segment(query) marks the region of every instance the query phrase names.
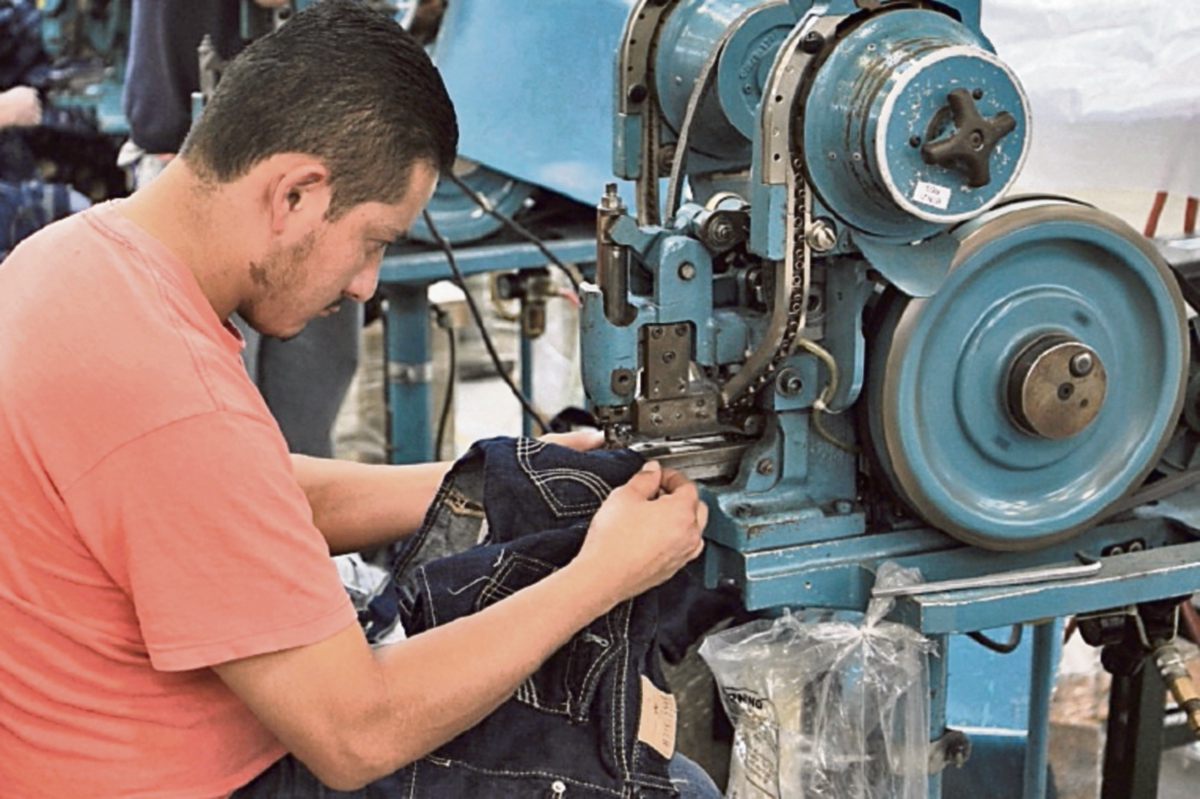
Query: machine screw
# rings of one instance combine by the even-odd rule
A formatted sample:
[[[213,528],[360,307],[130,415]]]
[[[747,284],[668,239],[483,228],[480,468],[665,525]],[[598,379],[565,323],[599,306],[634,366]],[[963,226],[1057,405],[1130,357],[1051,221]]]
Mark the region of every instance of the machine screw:
[[[1063,383],[1058,387],[1057,394],[1058,398],[1063,401],[1069,400],[1074,393],[1074,386],[1070,383]]]
[[[661,339],[664,335],[662,327],[654,327],[651,331],[651,337],[655,339]]]
[[[1093,371],[1095,363],[1091,353],[1083,352],[1074,356],[1069,363],[1069,369],[1072,375],[1078,378],[1084,377],[1088,375]]]
[[[823,35],[816,31],[811,31],[802,38],[800,45],[801,50],[806,53],[811,55],[820,51],[825,46],[825,39]]]
[[[682,280],[689,281],[693,279],[696,275],[697,271],[694,265],[689,262],[685,262],[680,265],[678,272],[679,276]]]
[[[773,473],[775,469],[775,465],[772,459],[768,458],[763,458],[756,464],[756,471],[761,475],[769,475]]]
[[[673,351],[666,351],[662,353],[661,358],[664,364],[670,365],[676,358],[676,353]]]
[[[908,142],[911,147],[916,148],[920,146],[922,142],[921,136],[914,135],[909,138]]]
[[[630,87],[627,93],[627,99],[633,103],[642,103],[648,96],[648,88],[643,84],[638,83]]]
[[[843,515],[849,514],[853,509],[853,504],[851,501],[843,499],[844,500],[836,500],[833,506],[835,513]]]
[[[983,99],[982,98],[984,94],[983,89],[977,88],[972,91],[972,95],[975,100]]]

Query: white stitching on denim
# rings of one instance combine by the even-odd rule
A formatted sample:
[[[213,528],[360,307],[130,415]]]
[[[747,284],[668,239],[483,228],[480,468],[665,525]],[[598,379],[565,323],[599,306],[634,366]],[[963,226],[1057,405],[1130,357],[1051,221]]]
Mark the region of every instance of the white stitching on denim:
[[[595,510],[612,491],[612,487],[604,480],[591,472],[566,468],[559,468],[540,470],[535,468],[530,460],[532,456],[546,448],[547,444],[537,439],[517,438],[516,455],[520,467],[541,495],[549,508],[557,517],[577,515],[583,512]],[[561,501],[549,488],[556,482],[577,483],[593,493],[595,500],[585,500],[579,503],[569,503]]]
[[[428,581],[427,573],[425,569],[421,567],[418,571],[419,577],[424,586],[425,595],[431,599],[427,603],[429,608],[430,622],[430,626],[434,627],[438,626],[436,615],[436,603],[432,601],[434,595]]]
[[[632,615],[632,606],[635,600],[631,599],[627,601],[622,615],[623,633],[620,637],[623,642],[621,646],[625,651],[625,657],[620,659],[621,669],[620,680],[618,686],[620,712],[618,712],[621,728],[621,739],[617,750],[620,754],[623,770],[623,779],[628,782],[631,772],[626,753],[625,742],[627,738],[626,724],[627,708],[626,698],[629,663],[631,652],[629,645],[629,631]]]

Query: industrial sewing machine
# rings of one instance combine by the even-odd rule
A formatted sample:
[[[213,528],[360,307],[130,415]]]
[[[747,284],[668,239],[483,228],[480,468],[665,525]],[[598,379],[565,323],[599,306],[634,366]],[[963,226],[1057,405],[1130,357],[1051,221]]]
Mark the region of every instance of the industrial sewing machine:
[[[900,597],[895,615],[945,645],[949,634],[1036,623],[1024,796],[1044,795],[1045,713],[1055,658],[1056,618],[1075,615],[1117,676],[1114,702],[1145,692],[1159,710],[1133,722],[1113,705],[1104,796],[1152,795],[1145,758],[1130,741],[1162,736],[1162,674],[1197,733],[1200,707],[1172,649],[1181,599],[1200,588],[1200,546],[1185,489],[1193,484],[1197,396],[1192,338],[1179,278],[1150,243],[1116,217],[1060,196],[1008,197],[1030,143],[1031,123],[1025,92],[981,31],[979,2],[641,0],[633,4],[618,47],[613,114],[615,174],[635,186],[631,201],[610,183],[598,204],[596,286],[585,287],[581,314],[584,388],[610,443],[633,445],[702,481],[711,509],[706,567],[708,583],[737,589],[750,610],[792,606],[864,609],[877,565],[888,560],[919,567],[930,584]],[[934,659],[933,762],[953,761],[963,742],[945,730],[946,658]]]

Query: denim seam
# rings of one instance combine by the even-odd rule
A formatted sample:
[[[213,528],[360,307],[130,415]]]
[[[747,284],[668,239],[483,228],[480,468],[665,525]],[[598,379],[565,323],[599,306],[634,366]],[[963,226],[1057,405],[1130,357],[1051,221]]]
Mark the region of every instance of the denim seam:
[[[623,709],[628,707],[626,695],[630,657],[632,653],[629,644],[629,631],[632,614],[632,605],[634,600],[629,600],[622,606],[621,622],[623,627],[620,648],[625,649],[625,657],[620,658],[621,673],[617,688],[619,696],[619,707]],[[629,739],[626,727],[626,718],[628,714],[624,712],[617,712],[620,728],[620,740],[616,750],[620,753],[623,771],[623,776],[627,781],[631,774],[629,763],[626,751],[626,743]]]
[[[542,470],[535,467],[530,458],[545,449],[547,445],[539,440],[523,438],[517,441],[516,454],[519,465],[556,517],[573,516],[581,513],[595,511],[612,490],[612,487],[603,479],[589,472],[580,470],[559,468]],[[578,503],[569,503],[561,501],[548,487],[558,481],[576,483],[591,491],[597,500]]]
[[[476,773],[491,776],[526,778],[534,777],[543,778],[551,781],[558,780],[568,784],[596,790],[617,797],[624,797],[628,794],[623,790],[616,791],[606,787],[565,775],[543,771],[515,771],[480,768],[468,762],[430,755],[425,757],[430,763],[443,767],[460,767]],[[666,786],[671,787],[669,781]]]
[[[430,585],[429,584],[426,570],[422,568],[418,570],[419,577],[424,587],[425,596],[430,597],[434,596]],[[428,605],[431,627],[435,627],[439,625],[436,614],[436,603],[431,601],[426,603]]]

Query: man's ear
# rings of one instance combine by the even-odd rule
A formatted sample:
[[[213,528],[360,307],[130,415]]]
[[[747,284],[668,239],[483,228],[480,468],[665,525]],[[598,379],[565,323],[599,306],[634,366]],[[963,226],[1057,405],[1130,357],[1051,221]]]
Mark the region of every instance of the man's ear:
[[[331,197],[328,180],[328,169],[318,159],[302,156],[284,156],[269,188],[269,199],[272,234],[276,236],[286,236],[291,232],[307,233],[314,225],[325,217]]]

